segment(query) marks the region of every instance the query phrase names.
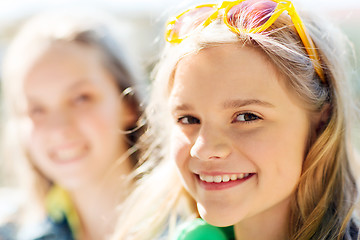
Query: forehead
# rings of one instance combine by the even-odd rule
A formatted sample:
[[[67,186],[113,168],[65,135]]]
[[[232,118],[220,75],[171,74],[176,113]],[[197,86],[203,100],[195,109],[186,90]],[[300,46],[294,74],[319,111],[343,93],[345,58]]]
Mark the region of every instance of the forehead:
[[[36,95],[40,95],[44,94],[44,89],[57,89],[59,92],[61,89],[65,89],[78,82],[83,81],[98,85],[109,85],[109,87],[114,87],[115,82],[102,63],[97,50],[90,47],[73,43],[55,43],[40,54],[30,67],[24,77],[24,90],[26,94]]]
[[[260,84],[273,85],[273,80],[280,80],[281,77],[274,65],[266,58],[265,54],[254,48],[236,44],[223,44],[221,45],[202,49],[198,52],[186,56],[179,61],[173,75],[172,84],[180,87],[185,83],[188,85],[192,85],[192,88],[197,88],[218,85],[218,87],[240,83],[244,86],[244,84],[255,86],[257,82]]]
[[[67,70],[84,70],[93,67],[101,65],[100,55],[97,50],[93,48],[88,46],[75,43],[63,42],[56,42],[51,44],[47,48],[42,50],[32,62],[28,67],[27,76],[32,75],[39,70],[44,70],[49,69],[49,71],[58,70],[63,70],[67,67]],[[85,73],[87,71],[82,71]]]
[[[70,42],[64,41],[58,40],[60,41],[54,41],[49,43],[46,48],[39,49],[38,53],[33,60],[32,64],[28,64],[33,68],[37,65],[41,63],[48,62],[52,62],[49,60],[58,61],[62,61],[64,65],[70,60],[74,60],[80,63],[76,65],[84,65],[84,63],[96,62],[98,64],[101,58],[100,57],[101,55],[99,51],[95,46],[87,45],[75,42]]]
[[[196,53],[188,55],[179,61],[173,79],[173,83],[170,90],[170,97],[174,100],[183,102],[188,101],[196,102],[195,96],[202,99],[208,99],[207,103],[212,101],[223,102],[225,98],[230,99],[246,99],[271,100],[275,104],[282,101],[297,101],[293,95],[284,84],[285,80],[275,67],[260,50],[236,44],[224,44],[222,45],[203,49]]]

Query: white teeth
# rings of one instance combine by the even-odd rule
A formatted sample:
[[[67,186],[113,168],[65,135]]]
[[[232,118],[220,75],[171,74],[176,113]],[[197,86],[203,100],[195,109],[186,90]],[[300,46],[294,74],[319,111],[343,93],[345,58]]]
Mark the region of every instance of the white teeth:
[[[214,179],[214,182],[218,183],[222,182],[222,176],[214,176],[213,181]]]
[[[76,158],[82,155],[83,153],[83,148],[73,148],[69,149],[64,149],[55,153],[58,160],[63,161],[71,160]]]
[[[224,175],[223,177],[222,175],[222,181],[225,182],[226,182],[230,181],[230,177],[228,175]]]
[[[213,176],[206,175],[205,177],[204,175],[204,180],[207,182],[211,182],[209,183],[213,182],[214,179]]]
[[[237,180],[237,175],[236,174],[232,174],[230,178],[230,179],[234,181],[235,180]]]
[[[216,175],[216,176],[200,174],[200,176],[199,176],[201,181],[204,181],[209,183],[213,183],[213,182],[217,183],[233,181],[240,179],[242,179],[247,177],[251,174],[247,173],[242,173],[240,174],[222,175]]]

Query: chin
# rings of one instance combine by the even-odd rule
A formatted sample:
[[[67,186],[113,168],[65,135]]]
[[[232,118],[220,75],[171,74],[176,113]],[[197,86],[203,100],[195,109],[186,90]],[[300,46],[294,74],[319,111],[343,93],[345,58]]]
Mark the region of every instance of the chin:
[[[57,179],[56,183],[62,186],[62,187],[71,192],[71,191],[75,191],[85,187],[88,185],[89,185],[89,180],[80,176],[75,177],[71,176],[69,176],[66,178],[62,177]]]
[[[235,224],[240,221],[234,216],[232,216],[232,214],[227,212],[227,211],[220,208],[215,208],[214,210],[207,208],[206,208],[202,205],[198,203],[197,206],[198,207],[198,211],[202,219],[203,219],[208,223],[214,226],[220,227],[224,227],[231,226]]]

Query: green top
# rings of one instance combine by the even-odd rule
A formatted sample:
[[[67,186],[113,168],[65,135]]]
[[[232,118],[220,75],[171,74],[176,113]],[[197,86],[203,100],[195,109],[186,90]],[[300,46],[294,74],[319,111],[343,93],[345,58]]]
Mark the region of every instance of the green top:
[[[177,235],[176,240],[235,240],[234,231],[233,226],[225,227],[218,227],[211,225],[207,223],[202,219],[198,218],[191,222],[187,223],[184,227],[180,229],[179,233]]]

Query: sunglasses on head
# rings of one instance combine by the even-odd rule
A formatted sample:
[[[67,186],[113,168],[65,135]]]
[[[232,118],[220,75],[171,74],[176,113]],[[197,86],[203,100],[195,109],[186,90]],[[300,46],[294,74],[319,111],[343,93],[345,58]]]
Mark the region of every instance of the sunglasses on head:
[[[204,28],[218,18],[219,14],[223,15],[223,21],[230,30],[238,34],[242,32],[249,33],[257,33],[262,32],[269,28],[285,10],[291,18],[293,24],[313,64],[315,70],[323,83],[325,83],[325,79],[319,56],[314,43],[306,31],[305,27],[291,2],[287,0],[237,0],[235,1],[224,1],[219,4],[206,4],[197,6],[187,10],[168,22],[165,35],[166,41],[173,43],[179,43],[190,35],[199,28]]]

